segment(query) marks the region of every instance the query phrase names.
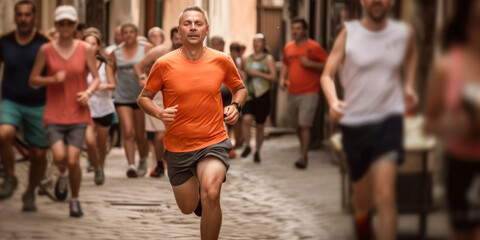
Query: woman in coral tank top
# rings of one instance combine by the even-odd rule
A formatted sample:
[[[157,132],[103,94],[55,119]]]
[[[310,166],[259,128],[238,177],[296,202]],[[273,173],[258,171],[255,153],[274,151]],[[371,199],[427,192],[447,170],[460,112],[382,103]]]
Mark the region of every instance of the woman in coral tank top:
[[[100,84],[99,76],[96,65],[95,50],[85,42],[73,39],[78,23],[77,11],[71,6],[64,5],[57,8],[55,12],[55,26],[59,35],[58,39],[44,45],[39,50],[30,78],[30,85],[34,87],[47,86],[46,103],[44,118],[44,124],[54,160],[60,171],[55,188],[55,194],[58,200],[65,200],[67,193],[67,176],[71,187],[70,217],[79,217],[83,215],[78,198],[81,179],[81,171],[79,163],[79,155],[84,142],[86,126],[92,123],[88,101]],[[89,87],[87,81],[87,76],[90,71],[94,80]],[[46,69],[46,75],[41,73]]]
[[[451,24],[447,29],[445,42],[448,48],[447,54],[435,63],[428,88],[426,111],[426,128],[429,132],[438,134],[445,142],[446,178],[446,191],[450,220],[453,230],[453,239],[480,239],[480,70],[478,66],[480,66],[480,0],[458,1],[457,13]]]

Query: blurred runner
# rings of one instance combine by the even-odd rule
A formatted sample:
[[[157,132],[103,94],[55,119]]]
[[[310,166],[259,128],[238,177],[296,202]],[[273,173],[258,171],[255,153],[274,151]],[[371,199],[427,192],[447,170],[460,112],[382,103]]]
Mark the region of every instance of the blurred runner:
[[[297,129],[298,136],[300,141],[300,158],[296,161],[295,166],[300,169],[305,169],[308,164],[308,151],[310,140],[310,129],[313,125],[314,118],[318,102],[320,85],[318,80],[323,69],[328,56],[322,47],[313,40],[308,38],[308,23],[303,19],[296,19],[292,21],[291,29],[294,41],[287,44],[284,49],[283,63],[279,80],[280,87],[284,89],[288,88],[289,93],[288,98],[289,109],[293,124]]]
[[[271,91],[271,85],[277,81],[277,75],[273,58],[266,49],[266,41],[264,35],[259,33],[254,36],[253,45],[254,53],[246,58],[245,63],[244,70],[247,76],[246,82],[246,86],[248,90],[248,96],[243,111],[244,115],[242,121],[243,133],[245,137],[246,146],[241,156],[243,157],[247,157],[251,151],[250,142],[250,136],[252,121],[255,120],[256,135],[256,146],[254,156],[254,162],[261,162],[260,153],[264,138],[264,128],[266,120],[270,112],[271,103],[270,89]]]
[[[370,214],[374,204],[378,213],[378,221],[375,239],[390,240],[396,239],[397,225],[397,210],[395,198],[395,188],[397,165],[403,162],[403,117],[405,113],[404,96],[409,110],[413,109],[418,100],[415,91],[415,79],[417,60],[414,33],[412,27],[403,22],[387,18],[388,11],[393,7],[394,0],[365,0],[361,2],[367,14],[363,19],[346,22],[345,27],[337,38],[321,79],[322,88],[330,106],[330,115],[333,120],[340,120],[342,135],[342,145],[347,157],[350,176],[353,183],[353,203],[355,214],[357,239],[373,239],[373,233]],[[338,99],[334,83],[335,74],[341,65],[342,84],[345,91],[345,101]],[[402,87],[402,76],[405,76],[405,86]]]
[[[164,175],[164,166],[163,162],[164,146],[163,139],[166,131],[165,126],[162,121],[150,115],[146,115],[145,118],[146,123],[145,123],[147,134],[147,139],[151,140],[153,143],[152,159],[154,159],[155,166],[150,173],[150,177],[160,177]],[[157,46],[151,49],[141,61],[134,66],[135,73],[140,81],[141,86],[144,86],[149,72],[155,61],[162,56],[169,52],[180,48],[183,44],[182,40],[179,35],[177,27],[171,29],[171,38],[172,46],[163,45]],[[163,108],[163,100],[161,92],[158,92],[153,99],[155,104],[161,108]]]
[[[243,64],[242,63],[243,61],[240,54],[242,49],[240,44],[236,43],[232,43],[230,46],[230,56],[231,56],[240,75],[242,79],[246,79],[245,74],[242,70],[243,68]],[[242,125],[241,121],[238,121],[233,127],[233,131],[234,131],[233,135],[235,140],[233,149],[232,150],[229,155],[230,158],[234,158],[236,156],[235,151],[235,149],[240,148],[245,140],[242,131]],[[242,118],[242,113],[240,113],[240,118]],[[227,130],[231,131],[231,127]],[[231,133],[229,133],[229,136],[231,136]]]
[[[445,148],[446,191],[450,222],[453,229],[453,239],[460,240],[480,239],[480,73],[477,68],[480,64],[480,0],[469,0],[465,1],[458,1],[455,15],[451,23],[447,28],[445,41],[448,49],[447,54],[436,61],[429,82],[427,90],[426,113],[426,122],[425,126],[428,132],[438,134],[444,141]]]
[[[148,32],[147,37],[148,35],[148,40],[154,47],[163,44],[163,43],[165,39],[164,32],[161,28],[157,27],[152,27]]]
[[[70,217],[82,217],[83,213],[78,199],[81,181],[81,171],[79,163],[79,155],[84,143],[86,126],[92,123],[87,100],[92,96],[100,83],[95,57],[95,50],[88,44],[82,41],[74,39],[75,30],[78,23],[77,13],[74,7],[68,5],[58,6],[55,12],[55,26],[59,34],[59,39],[40,47],[30,78],[30,85],[34,87],[47,86],[47,95],[44,119],[44,123],[54,162],[59,167],[60,175],[57,180],[55,191],[56,198],[61,201],[67,197],[67,177],[69,177],[71,191],[70,212]],[[93,83],[88,87],[87,78],[89,70],[93,77]],[[46,76],[41,75],[45,68]]]
[[[92,95],[88,101],[92,118],[94,123],[93,125],[88,125],[86,131],[86,141],[89,161],[90,160],[95,168],[95,174],[94,181],[96,185],[101,185],[105,182],[104,167],[107,149],[107,139],[115,110],[111,92],[116,88],[114,67],[112,63],[107,61],[105,57],[101,53],[101,48],[102,44],[100,35],[94,31],[87,31],[87,32],[83,40],[91,45],[91,47],[95,50],[96,58],[96,64],[101,82],[96,92]],[[93,76],[90,72],[87,78],[88,84],[92,84],[93,80]]]
[[[148,155],[148,146],[145,134],[145,117],[143,112],[135,102],[142,89],[141,85],[133,69],[134,65],[143,59],[146,53],[153,47],[150,43],[137,42],[138,29],[133,23],[124,23],[121,28],[124,44],[116,49],[113,53],[116,59],[117,72],[116,81],[117,87],[114,93],[114,100],[121,127],[124,148],[128,164],[127,177],[134,178],[146,175],[146,159]],[[138,168],[135,165],[135,145],[136,143],[140,158]]]
[[[18,128],[23,127],[24,139],[30,144],[29,153],[30,169],[28,186],[22,197],[23,203],[23,211],[36,211],[35,198],[34,192],[44,175],[46,167],[46,149],[48,145],[45,131],[42,125],[45,103],[45,88],[35,89],[29,86],[29,79],[36,55],[42,44],[49,42],[48,37],[41,33],[34,27],[36,12],[36,7],[32,1],[20,1],[14,6],[16,30],[0,37],[0,62],[4,63],[2,90],[2,100],[0,104],[0,152],[6,175],[0,189],[0,200],[11,197],[17,186],[17,179],[14,175],[14,166],[15,160],[13,146],[14,137]]]
[[[189,214],[195,211],[198,216],[202,216],[201,223],[201,239],[217,239],[221,227],[222,215],[220,204],[220,193],[222,183],[225,179],[229,163],[228,154],[232,146],[225,131],[224,122],[228,124],[234,124],[238,119],[241,106],[246,98],[247,92],[231,58],[227,55],[203,46],[203,42],[208,32],[209,25],[206,12],[201,7],[193,6],[183,9],[179,19],[179,31],[184,44],[182,48],[167,54],[156,61],[149,76],[147,83],[138,100],[139,104],[145,112],[163,121],[167,127],[165,142],[166,149],[164,157],[167,163],[169,177],[177,203],[182,213]],[[233,103],[225,108],[222,107],[220,89],[222,81],[233,92]],[[159,90],[163,93],[165,109],[158,108],[152,100]]]
[[[123,38],[121,30],[121,26],[117,26],[114,30],[114,44],[111,45],[105,48],[105,52],[107,56],[110,56],[113,51],[118,47],[122,47],[121,46],[123,42]]]

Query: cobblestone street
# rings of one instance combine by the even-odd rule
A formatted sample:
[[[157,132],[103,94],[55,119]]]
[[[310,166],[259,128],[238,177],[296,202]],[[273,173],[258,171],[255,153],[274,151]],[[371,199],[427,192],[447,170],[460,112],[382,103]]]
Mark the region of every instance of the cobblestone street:
[[[255,164],[250,157],[233,159],[222,192],[223,223],[219,239],[280,239],[284,240],[307,239],[329,239],[342,240],[353,239],[350,217],[340,209],[340,180],[337,168],[330,163],[327,153],[313,150],[310,154],[310,163],[307,171],[300,171],[294,168],[293,164],[297,157],[298,143],[295,135],[284,135],[279,137],[271,138],[265,141],[261,164]],[[0,203],[0,239],[183,239],[199,239],[199,218],[194,215],[183,215],[177,208],[171,188],[166,178],[157,179],[148,177],[136,179],[127,179],[125,175],[126,165],[123,149],[113,149],[106,161],[106,184],[100,187],[93,184],[93,173],[86,173],[83,169],[83,180],[80,195],[84,216],[80,219],[73,219],[68,216],[68,201],[59,203],[42,196],[37,196],[38,213],[21,213],[21,196],[26,186],[25,163],[16,164],[17,176],[20,176],[19,187],[12,198]],[[404,225],[416,227],[416,219],[404,220]],[[439,220],[431,222],[442,228],[443,218]],[[82,169],[86,168],[86,161],[82,159]],[[237,156],[242,151],[238,149]]]

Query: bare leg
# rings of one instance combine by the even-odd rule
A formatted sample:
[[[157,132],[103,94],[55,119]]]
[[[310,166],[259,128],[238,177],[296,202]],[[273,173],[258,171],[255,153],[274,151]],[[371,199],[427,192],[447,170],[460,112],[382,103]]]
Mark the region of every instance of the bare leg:
[[[56,141],[51,147],[53,161],[58,168],[61,173],[65,173],[67,169],[67,155],[64,142],[62,141]]]
[[[300,126],[298,132],[299,132],[299,136],[301,149],[301,155],[303,159],[307,158],[308,149],[310,140],[310,127],[304,126]]]
[[[242,127],[244,139],[247,147],[250,147],[250,135],[251,137],[250,130],[252,122],[252,118],[253,118],[251,114],[246,114],[243,116],[242,123]]]
[[[79,163],[80,149],[74,146],[68,145],[68,161],[69,177],[70,185],[72,192],[72,197],[74,198],[78,198],[81,180],[82,175],[80,165]]]
[[[14,126],[6,124],[2,124],[1,126],[0,124],[0,146],[1,144],[0,152],[1,158],[7,175],[14,176],[14,163],[15,161],[14,156],[13,143],[16,130]]]
[[[260,152],[263,143],[264,137],[264,124],[261,124],[257,123],[256,126],[256,152]]]
[[[43,178],[44,176],[47,164],[46,153],[46,149],[31,146],[29,150],[30,150],[30,162],[29,183],[27,189],[27,191],[31,191],[33,192]]]
[[[219,234],[222,222],[222,212],[220,204],[220,198],[221,186],[226,173],[226,167],[222,161],[215,157],[208,157],[198,163],[197,170],[198,175],[201,187],[202,216],[201,221],[201,239],[207,240],[218,239]]]
[[[108,134],[109,134],[110,126],[105,127],[97,124],[95,126],[97,134],[97,140],[96,138],[99,160],[99,167],[103,168],[105,163],[107,147],[106,145]]]
[[[95,169],[97,169],[101,166],[99,160],[98,147],[95,135],[94,126],[88,125],[86,129],[86,136],[85,141],[86,141],[88,157]]]
[[[394,240],[397,232],[397,213],[395,193],[395,188],[397,167],[395,162],[388,160],[379,160],[371,167],[374,189],[374,197],[378,212],[377,239]]]
[[[148,154],[148,145],[145,134],[145,116],[142,110],[139,109],[135,109],[133,113],[134,115],[135,138],[140,157],[141,158],[147,158]]]
[[[172,186],[172,187],[177,204],[182,213],[186,214],[190,214],[194,211],[197,206],[199,199],[199,185],[198,181],[196,177],[192,177],[184,183],[178,186]]]
[[[242,144],[244,140],[242,132],[242,126],[241,121],[239,121],[233,126],[234,132],[235,144],[234,148],[238,148]]]
[[[118,106],[117,111],[121,127],[123,142],[125,152],[129,166],[135,164],[135,145],[134,147],[135,139],[135,131],[134,126],[133,111],[131,107],[125,106]]]

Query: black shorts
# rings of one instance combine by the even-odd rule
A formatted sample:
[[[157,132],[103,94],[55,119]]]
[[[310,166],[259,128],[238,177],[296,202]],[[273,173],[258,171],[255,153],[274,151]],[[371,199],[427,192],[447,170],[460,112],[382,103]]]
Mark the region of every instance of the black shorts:
[[[221,90],[221,94],[223,106],[225,108],[227,106],[231,105],[232,101],[232,96],[233,98],[231,91],[226,86],[222,85]]]
[[[177,186],[181,185],[194,176],[198,176],[196,170],[198,162],[199,162],[209,156],[213,156],[216,157],[224,163],[228,172],[230,164],[229,163],[229,153],[232,148],[231,140],[227,138],[227,139],[219,143],[209,146],[205,148],[188,152],[171,152],[166,150],[164,154],[164,158],[167,164],[168,173],[170,182],[172,186]],[[226,178],[224,178],[225,183]]]
[[[470,231],[480,227],[480,159],[466,161],[468,160],[457,158],[452,155],[447,153],[445,157],[446,163],[446,190],[449,214],[451,225],[457,230]]]
[[[100,125],[104,127],[108,127],[112,125],[113,115],[113,113],[112,113],[105,116],[97,118],[92,118],[95,124],[96,124]]]
[[[244,107],[243,110],[243,114],[250,114],[254,116],[255,118],[256,123],[263,124],[265,123],[268,115],[269,115],[270,111],[271,104],[270,95],[270,91],[269,91],[264,94],[258,98],[253,98],[253,99],[246,102]]]
[[[141,109],[140,108],[137,104],[138,103],[114,103],[114,106],[117,107],[126,106],[131,108],[135,110],[137,109]]]
[[[371,165],[382,158],[390,159],[400,164],[404,162],[403,133],[403,116],[399,115],[393,115],[378,123],[352,127],[346,126],[341,126],[342,136],[342,143],[344,151],[346,155],[349,168],[350,177],[353,182],[359,181],[368,171]]]

